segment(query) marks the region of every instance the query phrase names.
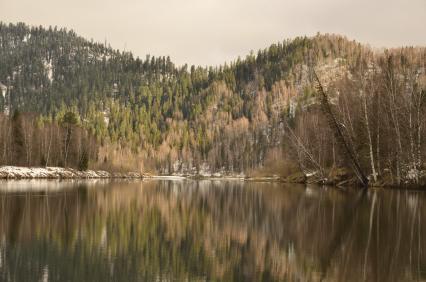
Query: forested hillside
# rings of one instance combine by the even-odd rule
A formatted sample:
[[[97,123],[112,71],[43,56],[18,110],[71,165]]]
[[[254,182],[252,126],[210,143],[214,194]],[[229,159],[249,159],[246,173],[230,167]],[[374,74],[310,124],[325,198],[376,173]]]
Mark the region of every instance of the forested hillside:
[[[131,53],[115,50],[105,44],[96,43],[77,36],[74,32],[56,28],[30,27],[23,24],[1,24],[0,29],[0,81],[4,86],[4,95],[0,96],[0,143],[1,149],[0,164],[13,164],[18,158],[23,165],[64,165],[100,167],[114,169],[150,171],[163,173],[182,172],[254,172],[288,174],[315,171],[326,178],[331,168],[342,167],[350,168],[354,161],[360,165],[359,173],[376,178],[384,175],[398,183],[412,177],[418,178],[423,166],[425,150],[425,74],[426,52],[424,48],[410,48],[376,51],[338,35],[319,35],[310,38],[302,37],[278,43],[228,64],[216,67],[176,66],[166,57],[135,58]],[[335,135],[336,130],[323,110],[328,105],[344,136],[343,140]],[[315,72],[324,88],[327,102],[319,99]],[[350,161],[342,142],[350,149]],[[22,116],[12,115],[19,110]]]

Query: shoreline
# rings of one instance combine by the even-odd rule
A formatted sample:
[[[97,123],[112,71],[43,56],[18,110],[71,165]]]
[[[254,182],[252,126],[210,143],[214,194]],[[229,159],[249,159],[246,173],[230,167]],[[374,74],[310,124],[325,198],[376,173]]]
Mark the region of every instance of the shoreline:
[[[122,173],[114,172],[111,173],[106,171],[100,170],[93,170],[79,171],[75,169],[70,168],[54,167],[29,167],[7,166],[0,166],[0,179],[4,180],[35,179],[105,179],[124,178],[141,179],[145,177],[141,173],[133,172]]]
[[[257,182],[280,183],[292,184],[315,185],[341,188],[352,187],[363,188],[349,179],[339,179],[342,181],[330,182],[325,182],[318,179],[307,177],[295,177],[283,178],[275,175],[271,176],[252,177],[242,176],[241,174],[216,176],[196,175],[158,175],[146,174],[135,172],[127,172],[123,173],[117,172],[110,172],[102,170],[92,170],[80,171],[72,168],[52,167],[30,167],[8,166],[0,166],[0,180],[41,180],[82,179],[126,179],[181,180],[231,180],[249,182]],[[407,184],[399,186],[389,185],[385,183],[370,184],[367,188],[382,189],[392,189],[425,191],[425,185],[419,185]]]

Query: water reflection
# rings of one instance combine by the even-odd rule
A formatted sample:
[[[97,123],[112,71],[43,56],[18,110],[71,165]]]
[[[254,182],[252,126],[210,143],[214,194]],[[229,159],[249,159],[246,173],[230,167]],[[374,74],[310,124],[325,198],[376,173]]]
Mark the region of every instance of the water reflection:
[[[262,183],[246,183],[238,181],[150,181],[146,182],[110,182],[89,183],[79,182],[65,185],[68,189],[39,189],[33,193],[26,192],[23,182],[12,193],[0,191],[0,281],[244,281],[412,281],[425,280],[425,229],[422,224],[425,211],[425,194],[418,192],[394,191],[371,191],[364,193],[357,190],[344,190]]]

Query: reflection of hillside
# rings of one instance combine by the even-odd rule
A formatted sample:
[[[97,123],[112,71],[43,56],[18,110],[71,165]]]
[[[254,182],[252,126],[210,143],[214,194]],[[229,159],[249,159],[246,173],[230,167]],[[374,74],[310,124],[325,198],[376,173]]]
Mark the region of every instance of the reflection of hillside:
[[[1,194],[0,225],[1,251],[0,275],[12,275],[18,266],[23,272],[42,268],[48,265],[51,273],[69,273],[63,269],[90,267],[91,273],[80,272],[79,280],[101,279],[105,281],[126,277],[152,280],[169,278],[232,281],[315,281],[323,278],[327,281],[359,281],[363,276],[370,281],[395,281],[421,279],[421,271],[425,269],[423,247],[426,243],[424,236],[425,229],[421,224],[425,209],[421,204],[426,199],[423,194],[399,192],[371,192],[363,197],[356,191],[327,190],[314,187],[283,187],[277,184],[246,183],[238,181],[149,181],[133,183],[114,183],[94,189],[79,188],[61,193],[43,194]],[[59,264],[68,258],[69,266]],[[33,267],[26,266],[31,259]],[[374,213],[370,212],[374,201]]]

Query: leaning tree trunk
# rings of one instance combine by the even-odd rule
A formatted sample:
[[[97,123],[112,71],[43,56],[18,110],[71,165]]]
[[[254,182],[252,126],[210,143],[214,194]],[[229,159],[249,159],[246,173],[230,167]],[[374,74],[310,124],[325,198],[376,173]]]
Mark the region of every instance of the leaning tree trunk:
[[[343,132],[336,119],[336,117],[329,102],[328,97],[324,90],[322,85],[315,71],[314,72],[314,77],[317,83],[317,90],[320,95],[321,105],[324,113],[328,121],[328,123],[335,136],[337,142],[341,148],[346,157],[350,162],[353,170],[356,175],[363,186],[366,187],[368,186],[368,179],[362,169],[360,165],[356,155],[349,143],[348,139]]]

